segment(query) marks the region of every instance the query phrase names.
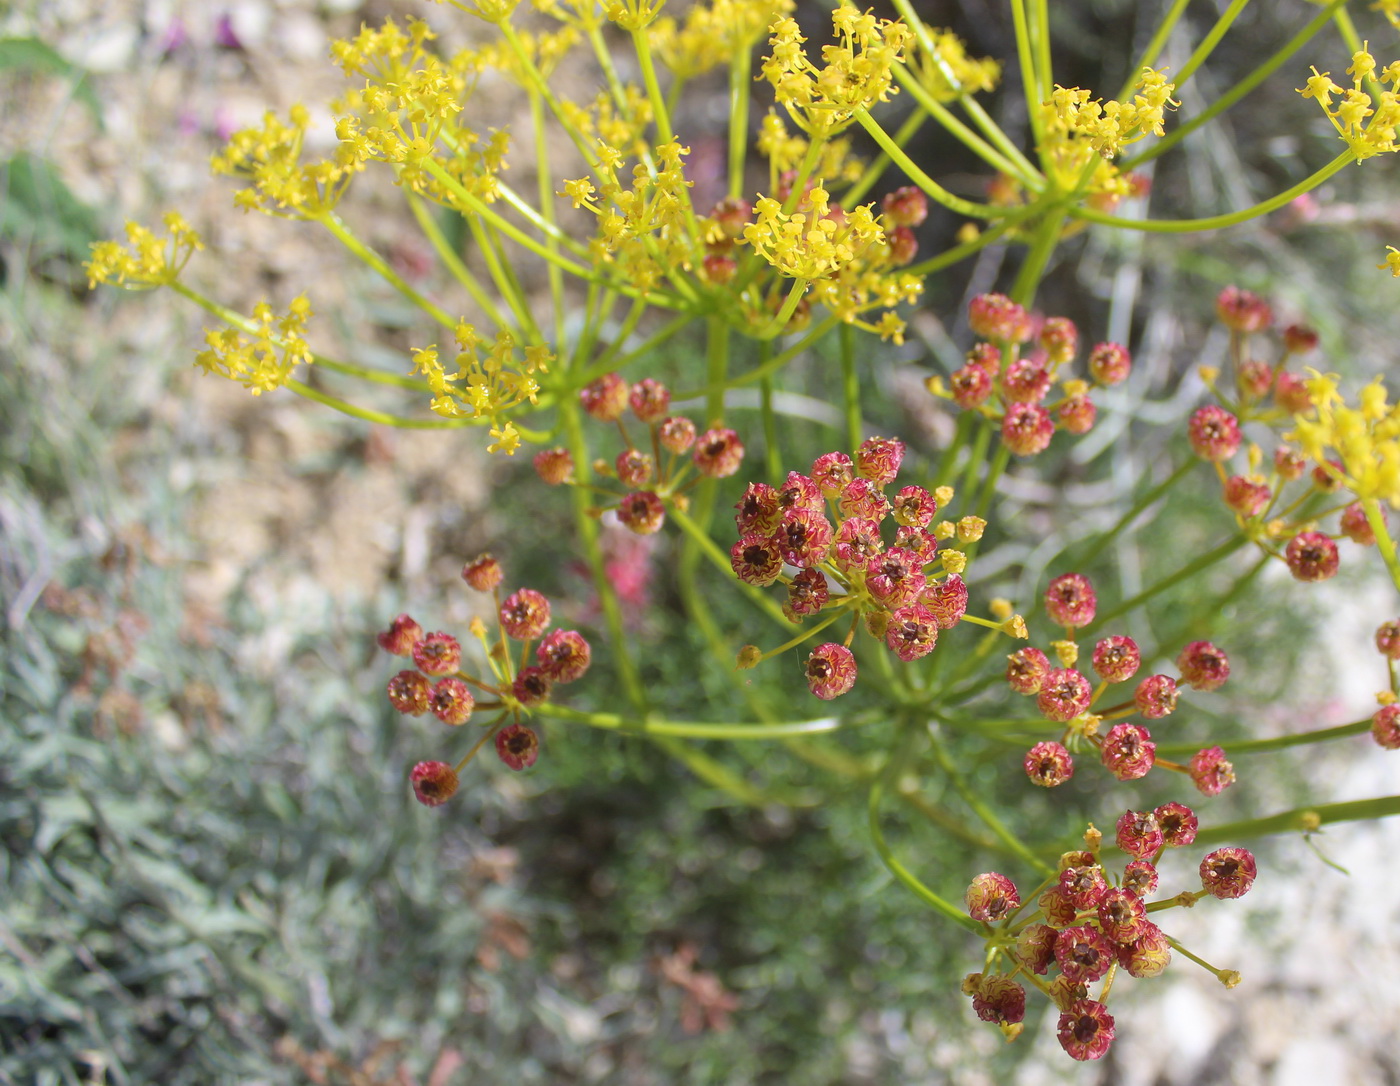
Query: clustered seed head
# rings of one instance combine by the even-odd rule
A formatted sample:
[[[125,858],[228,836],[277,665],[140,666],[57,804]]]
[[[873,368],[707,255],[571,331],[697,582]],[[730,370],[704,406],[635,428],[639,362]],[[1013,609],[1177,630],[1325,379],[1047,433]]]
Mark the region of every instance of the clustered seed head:
[[[1216,308],[1220,320],[1232,331],[1242,333],[1258,332],[1268,328],[1273,319],[1271,307],[1255,293],[1232,286],[1226,286],[1217,297]]]
[[[1291,538],[1285,549],[1285,561],[1292,575],[1299,581],[1314,582],[1325,580],[1335,576],[1339,567],[1339,554],[1335,542],[1326,534],[1315,531],[1304,531]]]
[[[969,327],[980,339],[967,353],[965,364],[953,372],[946,381],[936,376],[926,382],[929,391],[1000,425],[1002,441],[1017,456],[1033,456],[1047,449],[1057,427],[1073,434],[1086,434],[1096,422],[1097,409],[1089,394],[1093,387],[1106,387],[1124,381],[1132,365],[1127,349],[1115,343],[1099,343],[1091,353],[1087,364],[1090,380],[1070,377],[1063,372],[1079,351],[1079,331],[1070,319],[1052,316],[1039,322],[1005,295],[993,293],[976,296],[969,305]],[[1057,400],[1049,397],[1058,381],[1063,393]],[[1027,351],[1022,347],[1034,338],[1035,346]]]
[[[1051,741],[1042,741],[1031,747],[1024,759],[1024,769],[1031,782],[1043,787],[1055,787],[1069,780],[1073,775],[1074,770],[1072,757],[1067,749],[1060,743]]]
[[[969,914],[975,920],[996,922],[1020,907],[1021,901],[1018,891],[1013,881],[1004,875],[992,871],[977,875],[971,882],[965,894],[965,905]]]
[[[1125,723],[1115,724],[1104,738],[1101,754],[1103,763],[1116,778],[1127,781],[1140,778],[1150,771],[1155,761],[1155,745],[1146,726]]]
[[[379,633],[376,638],[379,646],[386,651],[398,656],[409,656],[415,643],[423,638],[423,631],[420,625],[407,614],[401,614],[393,620],[388,631]]]
[[[1182,681],[1194,690],[1219,690],[1229,678],[1229,658],[1209,641],[1191,641],[1176,658],[1176,667],[1182,669]]]
[[[1077,629],[1088,625],[1092,622],[1096,612],[1096,594],[1088,578],[1078,573],[1068,573],[1056,577],[1050,581],[1044,597],[1047,614],[1055,624],[1070,629]]]
[[[805,665],[805,673],[809,688],[815,696],[824,700],[831,700],[849,691],[857,679],[857,666],[854,656],[847,647],[834,643],[825,643],[811,653]]]
[[[1386,621],[1375,632],[1375,642],[1378,652],[1386,658],[1392,660],[1400,660],[1400,619]]]
[[[572,456],[568,450],[561,446],[537,452],[533,459],[533,465],[540,479],[548,485],[561,485],[573,481],[575,468]]]
[[[1256,874],[1254,858],[1242,848],[1222,848],[1208,854],[1199,864],[1203,890],[1178,894],[1154,905],[1148,904],[1160,881],[1153,860],[1165,849],[1192,845],[1197,831],[1197,818],[1188,806],[1171,801],[1151,811],[1127,811],[1117,820],[1116,843],[1130,857],[1116,881],[1098,860],[1102,835],[1091,824],[1084,834],[1084,848],[1061,854],[1057,879],[1035,899],[1036,911],[1027,913],[1013,881],[1001,874],[989,871],[974,877],[963,898],[969,917],[988,926],[986,971],[967,975],[961,987],[980,1019],[1004,1026],[1020,1021],[1025,1011],[1023,990],[1014,977],[1048,976],[1048,983],[1035,982],[1061,1010],[1058,1035],[1067,1053],[1079,1061],[1103,1057],[1113,1038],[1113,1019],[1105,1007],[1116,967],[1136,978],[1153,978],[1164,972],[1172,957],[1172,941],[1153,919],[1162,908],[1191,904],[1208,894],[1227,899],[1246,893]],[[1238,980],[1238,973],[1211,970],[1229,985]],[[1097,1000],[1091,997],[1090,986],[1103,981]],[[1010,1041],[1019,1031],[1002,1030]]]
[[[1039,693],[1046,678],[1052,670],[1049,661],[1044,652],[1033,647],[1023,647],[1008,655],[1008,665],[1006,675],[1008,683],[1016,693],[1024,695],[1034,695]]]
[[[1216,746],[1198,751],[1192,758],[1189,767],[1189,773],[1199,791],[1208,796],[1217,795],[1236,780],[1232,764],[1225,758],[1223,749]]]
[[[1114,636],[1102,639],[1097,642],[1091,658],[1092,667],[1102,680],[1111,683],[1123,682],[1135,675],[1140,666],[1141,660],[1140,650],[1132,638],[1124,636]]]
[[[558,629],[548,632],[551,608],[547,599],[535,589],[521,588],[500,601],[496,616],[503,636],[528,643],[540,637],[533,665],[526,665],[523,650],[517,667],[515,655],[503,652],[504,642],[494,643],[480,618],[473,620],[472,631],[492,655],[492,679],[482,680],[462,671],[462,648],[456,638],[446,633],[423,634],[421,627],[407,615],[398,616],[387,631],[376,636],[382,648],[400,655],[411,655],[419,671],[402,670],[388,681],[386,692],[392,707],[404,715],[420,716],[430,711],[443,723],[455,727],[466,723],[482,705],[477,699],[482,693],[493,698],[485,707],[500,710],[495,720],[486,724],[499,757],[509,768],[519,770],[533,765],[538,755],[538,736],[518,718],[549,699],[554,686],[580,680],[591,664],[591,649],[586,639],[575,630]],[[448,800],[458,786],[457,770],[442,761],[424,761],[415,766],[409,777],[416,798],[425,805],[436,806]],[[494,592],[503,578],[499,562],[490,555],[482,555],[464,566],[462,578],[477,591]],[[405,642],[416,633],[416,639],[405,650]]]
[[[1381,707],[1373,716],[1371,723],[1371,733],[1376,742],[1383,748],[1389,750],[1400,749],[1400,703],[1391,703]]]
[[[916,484],[900,488],[891,500],[884,491],[896,481],[907,447],[897,438],[875,436],[864,441],[852,456],[835,450],[818,456],[807,474],[791,470],[780,486],[751,481],[734,508],[738,538],[730,550],[730,566],[739,580],[760,587],[782,582],[788,591],[783,611],[794,622],[829,608],[844,609],[904,662],[914,661],[935,650],[939,633],[962,622],[968,607],[968,589],[960,573],[967,557],[960,550],[940,550],[940,540],[975,541],[986,527],[980,517],[933,525],[940,500],[951,500],[952,490],[937,495]],[[856,672],[848,647],[827,644],[810,655],[806,668],[809,685],[818,697],[829,698],[848,692]],[[885,521],[893,521],[893,540],[886,535]]]
[[[465,565],[462,572],[462,578],[469,586],[478,591],[489,592],[499,586],[503,578],[503,571],[498,561],[490,554],[484,554]]]
[[[1201,862],[1199,870],[1203,888],[1212,895],[1221,899],[1231,899],[1243,896],[1251,887],[1257,875],[1256,860],[1247,849],[1236,847],[1229,847],[1216,850],[1207,855]]]
[[[1191,446],[1196,455],[1208,461],[1221,462],[1230,459],[1238,450],[1243,439],[1239,424],[1235,415],[1215,405],[1207,405],[1197,410],[1188,422],[1188,434]]]

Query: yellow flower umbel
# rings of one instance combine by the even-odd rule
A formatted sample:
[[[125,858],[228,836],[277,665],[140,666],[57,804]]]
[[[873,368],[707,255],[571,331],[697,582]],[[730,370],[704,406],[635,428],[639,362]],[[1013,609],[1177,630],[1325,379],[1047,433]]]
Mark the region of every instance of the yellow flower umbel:
[[[1049,100],[1041,105],[1041,121],[1043,133],[1042,157],[1062,187],[1071,189],[1083,184],[1085,171],[1090,171],[1087,191],[1113,196],[1127,195],[1132,187],[1111,162],[1124,147],[1150,134],[1163,135],[1165,110],[1178,104],[1170,97],[1174,87],[1161,72],[1144,67],[1131,101],[1104,101],[1092,98],[1088,90],[1056,86]],[[1097,156],[1098,166],[1091,165]]]
[[[1298,92],[1306,98],[1316,99],[1337,131],[1347,143],[1358,160],[1397,150],[1396,129],[1400,122],[1400,61],[1394,61],[1377,74],[1375,59],[1364,46],[1352,56],[1352,64],[1347,70],[1353,81],[1352,88],[1343,88],[1332,80],[1328,72],[1319,73],[1314,66],[1312,76]],[[1362,89],[1363,82],[1373,77],[1390,88],[1379,92],[1379,101],[1373,102],[1372,96]],[[1343,96],[1334,107],[1333,95]]]
[[[1400,404],[1389,405],[1386,390],[1379,376],[1362,389],[1356,406],[1348,406],[1337,388],[1337,377],[1313,372],[1306,384],[1313,403],[1313,411],[1297,420],[1295,431],[1286,437],[1297,441],[1304,453],[1321,464],[1333,457],[1342,465],[1337,473],[1341,486],[1363,500],[1384,500],[1400,508]]]
[[[416,350],[413,357],[414,372],[424,375],[434,394],[430,407],[436,414],[448,418],[490,418],[492,425],[490,433],[494,440],[487,451],[514,454],[520,443],[520,435],[505,414],[525,402],[536,403],[540,388],[534,374],[547,371],[553,356],[544,346],[526,347],[522,361],[516,362],[514,340],[508,332],[501,331],[484,356],[478,352],[484,342],[471,324],[461,321],[454,334],[460,352],[455,357],[456,372],[448,374],[439,358],[436,345]]]
[[[850,125],[855,111],[889,99],[894,92],[892,68],[903,61],[903,52],[913,34],[899,21],[879,20],[849,4],[842,4],[831,13],[837,43],[822,48],[822,68],[813,64],[802,46],[805,41],[795,20],[785,15],[770,27],[771,55],[764,61],[762,72],[772,85],[778,102],[784,106],[797,126],[814,138],[828,138]]]
[[[326,160],[303,164],[301,158],[309,114],[304,106],[294,106],[285,123],[270,111],[265,115],[262,127],[243,129],[232,135],[223,151],[213,156],[211,163],[214,172],[245,178],[253,184],[235,194],[234,204],[244,210],[258,210],[281,217],[315,217],[334,207],[344,193],[352,177],[363,165],[343,151],[334,162]]]
[[[112,240],[92,244],[92,258],[83,265],[88,275],[90,289],[101,283],[117,285],[129,289],[148,289],[174,283],[193,253],[204,248],[203,242],[178,213],[171,211],[163,217],[169,237],[161,238],[149,229],[132,222],[126,224],[127,244]]]
[[[920,47],[914,48],[909,58],[909,65],[920,83],[936,102],[949,103],[966,94],[974,94],[994,89],[1000,79],[1001,66],[995,59],[970,57],[963,41],[950,31],[930,28],[929,37],[932,47],[931,51]]]
[[[730,61],[738,51],[750,49],[777,19],[790,13],[795,8],[795,0],[712,0],[712,2],[696,4],[688,10],[683,25],[669,17],[658,19],[650,28],[652,48],[677,78],[687,80]]]
[[[287,383],[297,363],[312,361],[312,355],[302,336],[307,320],[314,314],[304,293],[293,300],[285,316],[278,318],[268,303],[260,303],[254,308],[252,321],[244,324],[248,339],[237,327],[206,331],[207,349],[197,354],[195,361],[207,373],[216,373],[242,384],[255,395],[281,387]]]

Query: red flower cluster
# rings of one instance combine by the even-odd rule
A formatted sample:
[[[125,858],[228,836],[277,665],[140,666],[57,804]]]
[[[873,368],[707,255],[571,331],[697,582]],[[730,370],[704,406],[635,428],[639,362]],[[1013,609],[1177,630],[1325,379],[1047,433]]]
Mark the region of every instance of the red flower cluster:
[[[583,409],[595,420],[616,425],[626,445],[611,465],[601,460],[594,467],[626,488],[610,506],[624,526],[639,535],[650,535],[662,528],[668,504],[684,510],[686,503],[684,493],[694,481],[692,468],[701,476],[721,478],[737,473],[746,449],[733,429],[714,428],[699,434],[690,418],[669,415],[671,393],[662,383],[648,377],[631,386],[617,373],[606,374],[585,386],[579,393]],[[561,446],[537,452],[533,463],[540,478],[549,485],[573,484],[576,476],[572,454]],[[646,425],[649,438],[635,445],[623,421],[629,409],[636,420]]]
[[[947,379],[931,378],[928,390],[1000,424],[1003,443],[1018,456],[1032,456],[1047,448],[1057,428],[1080,435],[1093,427],[1097,409],[1088,394],[1092,388],[1113,386],[1128,378],[1132,360],[1125,346],[1108,342],[1095,345],[1086,361],[1089,380],[1068,378],[1060,373],[1078,354],[1079,336],[1075,323],[1064,317],[1039,319],[1004,295],[993,293],[976,296],[969,307],[969,327],[980,339],[967,354],[965,363]],[[1061,386],[1059,398],[1050,400],[1051,389],[1058,382]]]
[[[1296,324],[1283,330],[1279,361],[1275,366],[1251,356],[1245,349],[1250,335],[1268,330],[1274,319],[1268,303],[1254,294],[1232,286],[1222,291],[1216,302],[1217,315],[1231,331],[1232,388],[1226,385],[1212,368],[1201,372],[1221,403],[1200,407],[1188,421],[1188,438],[1195,455],[1215,465],[1221,482],[1223,503],[1234,514],[1242,530],[1272,556],[1283,561],[1296,579],[1307,582],[1327,580],[1337,573],[1341,559],[1336,540],[1345,538],[1362,546],[1374,545],[1375,535],[1359,502],[1341,509],[1335,533],[1322,532],[1308,515],[1288,515],[1303,505],[1308,490],[1325,494],[1338,490],[1338,474],[1333,463],[1315,463],[1309,472],[1307,460],[1285,443],[1275,447],[1268,470],[1263,470],[1259,450],[1251,446],[1244,471],[1231,474],[1228,466],[1244,445],[1242,426],[1251,421],[1282,428],[1313,406],[1303,377],[1284,368],[1291,355],[1306,353],[1317,346],[1317,334]],[[1274,541],[1287,541],[1281,548]]]
[[[1000,958],[1007,967],[1005,971],[969,974],[962,986],[980,1019],[999,1024],[1010,1039],[1016,1037],[1025,1012],[1026,991],[1014,978],[1018,974],[1049,996],[1061,1010],[1057,1034],[1063,1049],[1077,1061],[1102,1058],[1114,1038],[1114,1019],[1105,1006],[1109,981],[1096,999],[1090,998],[1089,986],[1106,978],[1115,967],[1138,979],[1160,976],[1171,960],[1171,944],[1165,932],[1149,918],[1148,900],[1158,886],[1156,862],[1165,849],[1189,846],[1196,838],[1197,820],[1189,806],[1170,802],[1151,812],[1126,811],[1117,824],[1117,845],[1131,857],[1114,885],[1098,859],[1096,832],[1085,836],[1092,849],[1064,854],[1056,877],[1036,894],[1036,912],[1025,914],[1019,890],[1008,876],[987,871],[974,878],[964,897],[969,916],[988,925],[990,963]],[[1206,855],[1199,866],[1202,889],[1180,894],[1153,909],[1191,904],[1208,895],[1223,899],[1243,896],[1258,873],[1253,856],[1243,848],[1223,848]],[[1223,969],[1216,974],[1227,986],[1236,982],[1238,975]]]
[[[437,806],[449,799],[458,787],[458,774],[487,738],[493,738],[498,757],[513,770],[533,766],[538,754],[538,735],[519,718],[549,699],[554,685],[574,682],[585,674],[591,662],[591,647],[578,631],[559,629],[548,632],[551,616],[549,601],[536,590],[523,587],[502,600],[498,590],[503,577],[499,563],[487,554],[464,566],[462,578],[474,589],[496,595],[499,636],[492,640],[478,619],[472,629],[482,646],[491,678],[481,678],[462,670],[462,647],[457,638],[444,632],[426,633],[408,614],[401,614],[376,638],[381,648],[395,655],[411,657],[418,670],[402,670],[388,681],[387,692],[391,705],[402,714],[418,716],[430,711],[446,725],[463,725],[477,709],[497,710],[481,740],[456,767],[440,761],[419,762],[409,775],[416,799],[427,806]],[[507,650],[507,639],[524,643],[518,653]],[[534,665],[524,665],[532,643],[536,641]]]
[[[961,622],[967,607],[967,589],[959,573],[949,571],[949,552],[939,552],[939,539],[980,537],[983,524],[972,517],[958,524],[933,525],[939,501],[922,486],[905,486],[889,497],[886,492],[898,473],[906,448],[897,438],[871,437],[851,456],[833,451],[818,457],[807,474],[791,471],[782,487],[751,482],[736,507],[738,540],[730,550],[731,568],[740,580],[759,587],[781,582],[787,588],[786,614],[795,622],[824,611],[849,612],[906,663],[933,652],[939,633]],[[856,629],[854,620],[845,643],[824,643],[809,655],[805,670],[810,690],[820,698],[831,699],[849,691],[857,678],[857,664],[849,646]],[[892,540],[884,534],[893,525]]]
[[[1098,640],[1089,659],[1098,684],[1073,666],[1079,651],[1070,641],[1055,644],[1067,666],[1055,667],[1044,651],[1027,645],[1008,655],[1007,682],[1015,693],[1036,698],[1038,712],[1050,722],[1068,725],[1058,739],[1036,742],[1025,755],[1022,763],[1028,779],[1043,787],[1056,787],[1073,777],[1074,761],[1068,745],[1082,740],[1096,748],[1105,767],[1120,780],[1140,779],[1158,763],[1155,744],[1148,726],[1119,720],[1102,736],[1096,734],[1099,722],[1136,714],[1148,720],[1161,719],[1176,710],[1180,683],[1201,691],[1217,690],[1230,675],[1227,655],[1207,640],[1185,645],[1176,660],[1180,678],[1158,673],[1139,680],[1130,699],[1089,714],[1108,687],[1134,678],[1141,664],[1141,652],[1129,636],[1112,636]],[[1053,578],[1043,600],[1050,620],[1072,633],[1094,622],[1097,596],[1088,578],[1075,572]],[[1216,795],[1235,780],[1232,766],[1218,746],[1199,751],[1188,766],[1160,763],[1189,775],[1204,795]]]

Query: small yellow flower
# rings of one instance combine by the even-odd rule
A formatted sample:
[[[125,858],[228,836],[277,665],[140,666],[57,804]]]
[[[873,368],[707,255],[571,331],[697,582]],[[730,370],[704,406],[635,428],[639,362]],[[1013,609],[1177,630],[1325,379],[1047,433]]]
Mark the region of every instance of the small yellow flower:
[[[1385,262],[1376,266],[1380,270],[1390,270],[1394,277],[1400,277],[1400,249],[1397,249],[1393,246],[1387,246],[1388,252]]]

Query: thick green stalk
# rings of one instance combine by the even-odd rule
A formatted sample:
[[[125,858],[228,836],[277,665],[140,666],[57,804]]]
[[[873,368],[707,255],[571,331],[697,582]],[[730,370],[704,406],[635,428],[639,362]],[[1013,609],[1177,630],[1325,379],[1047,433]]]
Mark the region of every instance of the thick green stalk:
[[[744,177],[749,136],[749,112],[752,50],[749,46],[737,49],[729,65],[728,195],[732,199],[738,199],[744,194]]]
[[[1026,106],[1033,136],[1033,142],[1037,150],[1041,150],[1044,141],[1040,105],[1043,100],[1038,95],[1041,83],[1035,67],[1033,45],[1030,36],[1024,0],[1011,0],[1014,33]],[[1042,171],[1048,176],[1051,172],[1050,165],[1042,156]]]

